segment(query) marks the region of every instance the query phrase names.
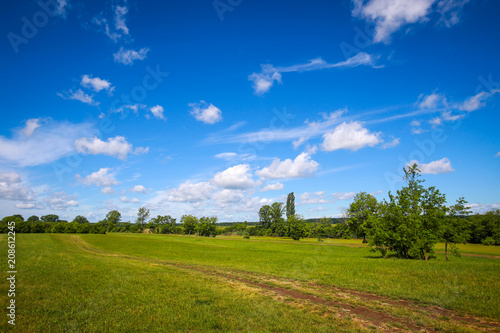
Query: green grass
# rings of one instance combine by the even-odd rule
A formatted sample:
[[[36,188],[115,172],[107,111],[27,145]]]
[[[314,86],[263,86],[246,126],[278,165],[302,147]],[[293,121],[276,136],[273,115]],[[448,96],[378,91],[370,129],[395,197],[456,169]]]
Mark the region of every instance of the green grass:
[[[270,277],[315,283],[325,286],[337,286],[435,305],[481,317],[500,319],[500,259],[474,257],[452,258],[448,263],[440,253],[437,259],[429,262],[378,258],[366,248],[345,246],[353,244],[350,240],[327,240],[323,244],[304,239],[299,242],[284,239],[228,237],[206,238],[185,236],[124,234],[89,235],[21,234],[17,238],[17,332],[187,332],[191,331],[332,332],[374,331],[371,325],[361,325],[349,317],[342,319],[323,308],[305,307],[287,298],[278,302],[276,297],[246,284],[181,267],[185,265],[236,272],[241,271],[258,274],[259,278]],[[5,309],[8,300],[6,279],[0,282],[0,306]],[[0,235],[0,264],[6,268],[6,235]],[[73,239],[82,239],[102,254],[85,251]],[[0,323],[0,331],[5,332],[12,329],[4,316]],[[472,249],[480,253],[487,253],[484,248],[479,247]],[[435,327],[447,327],[446,321],[442,320]]]
[[[16,293],[17,315],[15,331],[20,332],[138,332],[259,331],[290,331],[291,327],[303,332],[358,331],[354,324],[350,326],[337,320],[302,311],[285,303],[274,301],[272,297],[263,295],[249,288],[235,288],[229,284],[222,284],[214,277],[200,275],[178,268],[118,257],[99,256],[81,251],[70,240],[71,235],[42,234],[38,235],[17,235],[18,284]],[[2,278],[0,304],[7,304],[6,282]],[[3,315],[0,324],[0,331],[6,332],[12,329]],[[108,242],[125,240],[115,235],[101,235],[102,239]],[[150,240],[145,237],[138,237],[131,240],[146,242]],[[1,248],[6,250],[4,234]],[[7,263],[2,259],[2,268]]]
[[[338,286],[435,305],[476,315],[500,319],[500,259],[473,257],[452,258],[447,262],[443,254],[437,254],[437,259],[428,261],[392,259],[382,259],[368,249],[344,246],[331,246],[315,243],[258,239],[211,238],[159,235],[112,234],[102,238],[97,235],[81,235],[85,241],[101,249],[126,254],[193,264],[232,268],[304,281],[310,281],[329,286]]]

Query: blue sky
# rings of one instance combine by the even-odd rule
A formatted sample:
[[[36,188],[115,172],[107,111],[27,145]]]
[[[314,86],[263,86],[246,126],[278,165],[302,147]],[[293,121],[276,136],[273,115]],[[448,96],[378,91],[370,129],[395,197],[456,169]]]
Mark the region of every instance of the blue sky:
[[[374,194],[380,200],[401,187],[402,168],[409,163],[418,162],[428,186],[436,186],[447,195],[449,205],[463,195],[476,213],[500,207],[500,144],[498,126],[500,119],[500,21],[500,4],[490,0],[420,0],[266,1],[228,0],[206,1],[106,1],[42,0],[9,2],[1,13],[2,47],[2,120],[0,128],[0,210],[3,216],[19,213],[25,216],[53,213],[70,220],[81,214],[96,222],[110,210],[119,209],[125,221],[134,221],[139,207],[146,206],[153,215],[217,215],[220,221],[256,221],[260,206],[284,199],[289,192],[295,192],[298,213],[306,217],[339,216],[350,203],[354,194],[363,191]]]

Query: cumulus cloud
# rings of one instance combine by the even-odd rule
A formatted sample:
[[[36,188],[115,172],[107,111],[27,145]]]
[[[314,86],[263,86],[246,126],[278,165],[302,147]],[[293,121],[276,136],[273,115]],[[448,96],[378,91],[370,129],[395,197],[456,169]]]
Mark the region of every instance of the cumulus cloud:
[[[436,174],[449,173],[455,171],[452,167],[450,160],[447,158],[443,158],[440,160],[435,161],[425,164],[426,163],[421,163],[416,160],[413,160],[407,163],[406,166],[412,166],[413,164],[417,164],[422,174]]]
[[[89,95],[85,93],[80,89],[74,91],[71,89],[66,92],[61,93],[57,93],[57,95],[64,99],[69,100],[76,100],[81,102],[87,104],[94,106],[99,106],[97,105],[101,104],[93,99],[93,95]]]
[[[414,0],[410,1],[406,0],[351,0],[354,4],[352,15],[375,24],[375,34],[372,40],[376,43],[380,42],[389,43],[391,35],[403,27],[413,24],[427,22],[429,14],[436,12],[441,15],[440,21],[449,27],[459,22],[459,15],[463,6],[469,0]]]
[[[74,152],[74,142],[77,138],[90,133],[95,132],[93,125],[88,123],[77,124],[73,124],[65,122],[57,122],[48,120],[42,125],[39,121],[33,120],[28,120],[26,127],[20,130],[15,130],[12,138],[7,138],[0,136],[0,160],[3,163],[12,163],[22,167],[27,166],[32,166],[50,163]]]
[[[150,112],[152,113],[155,118],[162,119],[166,119],[163,113],[164,113],[164,109],[162,106],[158,105],[157,105],[150,108]]]
[[[193,103],[187,104],[191,107],[190,114],[194,116],[196,120],[201,121],[207,124],[213,124],[222,120],[221,110],[212,104],[207,104],[204,100],[199,103]]]
[[[113,91],[114,89],[109,81],[96,77],[94,78],[88,75],[83,75],[81,81],[81,85],[86,88],[90,88],[97,92],[100,92],[101,90],[105,90],[109,92]]]
[[[252,177],[250,170],[250,166],[247,164],[239,164],[216,174],[213,179],[214,184],[220,187],[231,189],[243,189],[253,187],[255,183]]]
[[[236,203],[240,202],[245,199],[245,195],[242,191],[233,189],[223,189],[213,194],[212,198],[216,204],[221,205],[229,203]]]
[[[116,157],[122,160],[126,160],[129,153],[133,153],[138,154],[145,153],[149,150],[146,148],[140,147],[133,150],[132,145],[128,143],[124,137],[120,136],[115,136],[117,137],[111,138],[110,137],[107,141],[103,141],[96,137],[91,139],[87,138],[80,138],[75,141],[75,147],[77,152],[85,154],[97,155],[100,154]]]
[[[104,194],[113,194],[114,192],[114,191],[111,187],[107,186],[105,187],[103,187],[100,192]]]
[[[215,191],[215,186],[207,182],[192,183],[188,180],[177,188],[172,189],[168,191],[167,200],[173,202],[187,202],[194,203],[204,201],[209,199],[211,194]]]
[[[79,205],[78,201],[73,200],[77,198],[73,196],[69,196],[64,192],[56,192],[45,198],[44,201],[48,207],[49,207],[54,210],[65,210],[69,207],[74,207],[79,206]]]
[[[141,201],[137,198],[128,199],[126,196],[121,196],[120,199],[121,202],[125,202],[138,203]]]
[[[312,160],[310,155],[304,152],[297,156],[295,160],[287,159],[283,161],[279,159],[274,160],[271,165],[255,172],[256,175],[263,179],[276,179],[299,178],[309,177],[313,176],[318,169],[319,165],[316,161]]]
[[[88,175],[84,178],[77,174],[76,179],[81,182],[86,186],[94,185],[100,187],[109,187],[120,183],[115,179],[115,175],[113,172],[112,168],[99,168],[101,169]]]
[[[18,173],[14,172],[5,172],[0,174],[0,199],[9,200],[31,201],[35,199],[36,195],[32,189],[26,185],[22,183],[21,177]]]
[[[363,65],[374,67],[376,67],[374,57],[364,52],[361,52],[356,55],[344,61],[331,64],[320,58],[318,58],[311,60],[307,63],[294,65],[285,67],[275,67],[269,64],[261,64],[261,73],[252,73],[248,78],[253,84],[254,94],[261,95],[269,91],[274,84],[274,82],[282,83],[282,73],[295,72],[303,72],[341,67],[355,67]]]
[[[367,129],[358,121],[348,123],[344,122],[336,127],[334,130],[323,135],[322,149],[326,151],[333,151],[341,149],[346,149],[356,151],[367,146],[372,147],[382,142],[381,133],[372,133]]]
[[[40,210],[46,208],[42,205],[41,205],[34,203],[26,202],[22,202],[20,203],[16,203],[15,207],[21,209],[36,209]]]
[[[148,51],[149,53],[149,48],[143,48],[137,51],[132,49],[125,49],[121,47],[118,52],[117,52],[113,54],[115,62],[124,64],[125,65],[132,65],[135,60],[143,60],[146,58]]]
[[[284,186],[282,183],[278,182],[276,183],[267,185],[263,187],[260,191],[260,192],[273,191],[281,190],[285,187]]]
[[[132,192],[134,192],[146,194],[148,192],[146,188],[142,185],[135,185],[134,187],[129,190]]]

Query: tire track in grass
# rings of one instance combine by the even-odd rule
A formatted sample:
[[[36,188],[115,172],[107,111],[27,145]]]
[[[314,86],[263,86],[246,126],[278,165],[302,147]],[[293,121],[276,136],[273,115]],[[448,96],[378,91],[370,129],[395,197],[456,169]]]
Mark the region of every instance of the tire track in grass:
[[[435,332],[442,329],[442,325],[458,325],[463,329],[468,329],[472,332],[500,332],[500,323],[471,316],[461,316],[453,311],[434,306],[428,307],[421,306],[404,300],[393,300],[387,297],[333,286],[325,286],[312,283],[276,277],[268,276],[261,274],[230,269],[223,269],[211,266],[193,265],[188,265],[166,260],[140,257],[116,253],[96,248],[85,242],[81,237],[71,235],[70,239],[77,248],[93,255],[122,258],[158,265],[166,265],[223,279],[229,282],[234,281],[277,295],[283,299],[290,298],[303,305],[314,305],[326,308],[330,312],[341,318],[354,318],[364,327],[376,327],[378,331],[388,331]]]

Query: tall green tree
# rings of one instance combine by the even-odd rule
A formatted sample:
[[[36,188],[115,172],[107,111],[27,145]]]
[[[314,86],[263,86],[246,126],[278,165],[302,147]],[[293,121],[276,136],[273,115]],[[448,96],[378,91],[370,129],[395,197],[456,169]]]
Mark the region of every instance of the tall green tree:
[[[149,217],[150,215],[150,211],[144,207],[140,207],[138,211],[136,220],[136,224],[139,225],[140,229],[143,230],[146,225],[146,221]]]
[[[377,214],[368,217],[372,227],[369,231],[369,243],[376,251],[380,251],[385,256],[389,250],[402,258],[418,258],[427,260],[433,253],[433,247],[440,240],[441,224],[446,215],[445,196],[434,187],[425,188],[422,184],[419,167],[415,164],[404,168],[406,185],[394,195],[389,192],[389,201],[384,201],[379,207]]]
[[[271,210],[271,206],[267,205],[265,205],[261,207],[258,214],[259,216],[259,221],[264,229],[269,229],[271,225],[271,213],[270,215]]]
[[[31,216],[26,220],[32,222],[40,221],[40,218],[38,216],[34,215]]]
[[[375,214],[377,210],[378,202],[374,196],[365,192],[361,192],[355,195],[354,200],[350,205],[346,213],[348,219],[347,223],[350,232],[363,237],[363,243],[367,243],[366,236],[367,232],[371,227],[369,217]]]
[[[217,219],[217,217],[201,217],[197,226],[198,235],[208,237],[210,236],[215,237],[217,233],[216,225]]]
[[[284,208],[284,204],[280,202],[274,202],[270,207],[269,216],[270,214],[271,224],[271,229],[273,233],[277,233],[279,235],[277,236],[282,236],[286,232],[284,228],[284,222],[285,222],[283,218]]]
[[[294,192],[292,192],[288,194],[286,204],[286,213],[287,219],[294,215],[295,215],[295,197]]]
[[[449,207],[448,216],[443,220],[442,227],[441,241],[445,243],[445,252],[447,262],[448,260],[448,245],[450,245],[450,252],[454,255],[459,257],[460,253],[456,244],[461,243],[465,244],[470,239],[470,222],[466,217],[471,213],[468,207],[466,205],[467,201],[462,197],[457,200],[455,205]]]
[[[189,235],[193,234],[198,231],[197,230],[197,226],[199,222],[197,218],[195,216],[191,215],[184,215],[181,217],[181,221],[184,231],[184,233]]]
[[[72,222],[75,222],[80,224],[89,223],[88,219],[85,217],[81,215],[77,215]]]
[[[120,212],[116,210],[112,210],[107,213],[104,223],[106,226],[108,231],[110,231],[114,229],[118,224],[121,220],[121,214]]]
[[[54,214],[49,214],[41,217],[41,220],[44,222],[58,222],[59,220],[59,216]]]

